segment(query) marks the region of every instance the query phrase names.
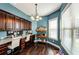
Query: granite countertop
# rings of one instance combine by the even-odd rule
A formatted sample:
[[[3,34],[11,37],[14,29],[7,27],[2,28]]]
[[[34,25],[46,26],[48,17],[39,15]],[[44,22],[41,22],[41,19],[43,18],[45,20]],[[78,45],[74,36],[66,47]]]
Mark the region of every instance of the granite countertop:
[[[12,49],[18,46],[19,46],[20,39],[26,37],[28,38],[24,41],[28,42],[30,39],[30,35],[22,35],[24,36],[19,36],[12,38],[11,37],[5,38],[1,40],[0,41],[0,45],[10,42],[12,42],[12,45],[9,46],[9,48],[13,48]]]
[[[12,38],[6,38],[2,40],[0,40],[0,45],[7,43],[12,41]]]
[[[19,46],[20,43],[19,44],[21,38],[27,37],[27,39],[25,40],[26,42],[29,41],[28,39],[31,39],[29,38],[29,35],[26,36],[26,35],[25,36],[24,35],[23,36],[19,36],[12,39],[12,42],[13,42],[11,46],[8,46],[8,48],[13,49],[16,48],[17,46]],[[26,40],[27,40],[27,41]]]
[[[12,37],[5,38],[1,40],[0,41],[0,45],[10,42],[13,40],[20,38],[22,38],[22,36],[17,36],[19,37],[10,38]]]

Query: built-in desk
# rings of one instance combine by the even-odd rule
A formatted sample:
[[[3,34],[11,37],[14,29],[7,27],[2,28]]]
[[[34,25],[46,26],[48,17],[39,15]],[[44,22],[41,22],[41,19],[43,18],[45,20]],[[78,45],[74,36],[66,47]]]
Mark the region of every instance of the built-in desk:
[[[11,41],[12,43],[11,38],[5,38],[7,39],[0,40],[0,55],[3,54],[7,54],[8,46],[9,45],[11,45]]]
[[[9,49],[13,49],[19,46],[21,46],[22,46],[23,49],[24,47],[24,40],[26,44],[29,40],[30,42],[30,35],[23,35],[25,36],[20,36],[13,38],[6,38],[2,40],[0,40],[0,54],[4,54],[2,53],[6,54],[5,53],[1,51],[3,51],[7,52],[8,47]],[[26,36],[26,39],[23,40],[24,37],[25,38]],[[21,45],[20,45],[20,41],[22,42]],[[10,44],[9,45],[9,43],[10,43]],[[21,39],[22,39],[22,40],[21,40]]]
[[[12,45],[8,46],[9,49],[13,51],[11,52],[14,54],[18,53],[16,52],[20,50],[21,52],[25,47],[25,42],[26,44],[29,40],[30,42],[30,36],[26,35],[22,36],[19,36],[12,39]]]
[[[12,41],[12,38],[5,38],[7,39],[0,40],[0,45],[8,43]]]

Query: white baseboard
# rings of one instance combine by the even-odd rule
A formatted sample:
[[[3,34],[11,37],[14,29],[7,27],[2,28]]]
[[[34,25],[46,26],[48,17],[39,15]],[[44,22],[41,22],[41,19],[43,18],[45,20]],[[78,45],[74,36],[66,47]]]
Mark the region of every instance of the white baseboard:
[[[60,49],[60,46],[57,45],[51,42],[47,41],[44,42],[47,43],[48,43]],[[33,42],[41,42],[41,40],[36,40]]]

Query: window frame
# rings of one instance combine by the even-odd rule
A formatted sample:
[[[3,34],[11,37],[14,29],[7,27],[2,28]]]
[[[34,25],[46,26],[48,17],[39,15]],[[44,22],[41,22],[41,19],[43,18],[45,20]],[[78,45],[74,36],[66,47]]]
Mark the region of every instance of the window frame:
[[[49,20],[48,21],[48,37],[51,39],[58,41],[58,17],[55,17]],[[55,29],[54,28],[52,29],[49,28],[50,25],[49,24],[50,21],[54,21],[52,20],[57,20],[57,24],[56,22],[57,26],[57,28]],[[56,39],[54,38],[50,38],[50,34],[49,30],[53,30],[57,30],[57,38]]]
[[[61,44],[70,55],[72,53],[73,41],[73,20],[71,23],[72,27],[71,25],[71,28],[62,28],[62,16],[66,11],[67,9],[71,7],[71,3],[69,4],[67,4],[63,11],[61,13],[60,26],[60,36]],[[65,33],[61,31],[65,31],[63,30],[71,30],[71,48],[70,46],[71,50],[71,52],[65,45],[64,43],[63,45],[63,41],[62,34],[64,34]],[[64,36],[65,35],[63,35],[63,36]]]

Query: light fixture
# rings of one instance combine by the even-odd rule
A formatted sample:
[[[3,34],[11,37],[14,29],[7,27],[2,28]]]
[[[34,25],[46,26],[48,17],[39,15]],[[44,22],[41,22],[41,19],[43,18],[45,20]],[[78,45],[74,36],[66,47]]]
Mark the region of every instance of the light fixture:
[[[35,4],[35,15],[33,16],[32,14],[31,19],[37,21],[38,21],[42,19],[42,17],[38,15],[37,8],[37,4]]]

